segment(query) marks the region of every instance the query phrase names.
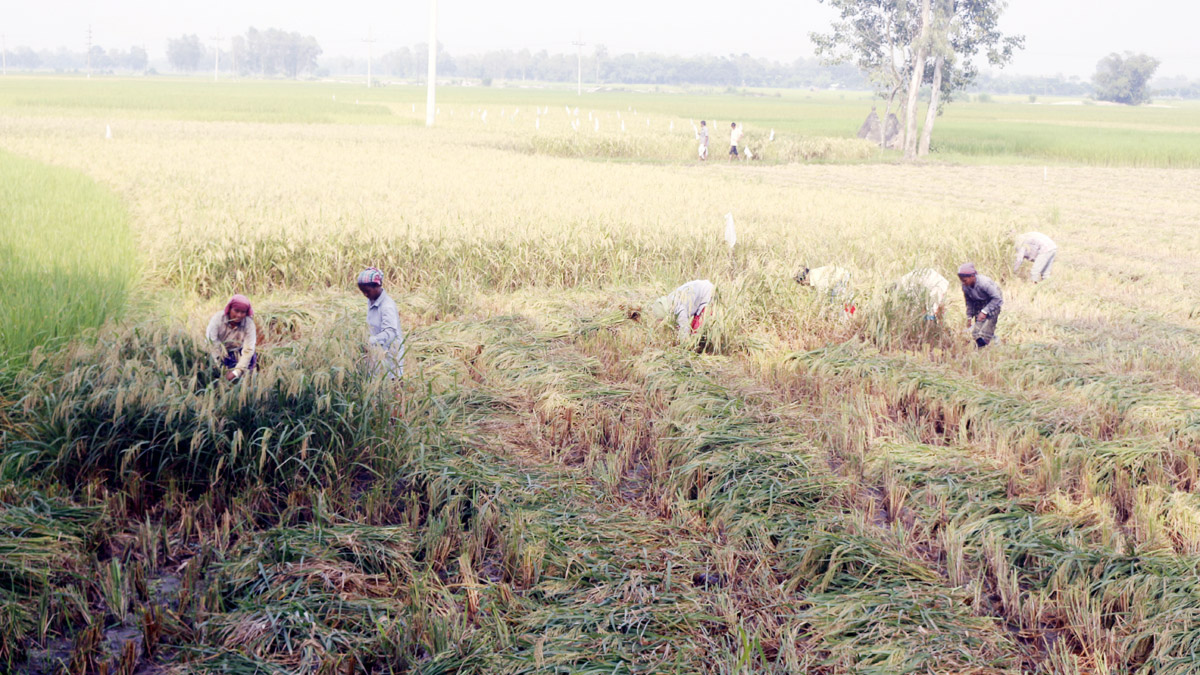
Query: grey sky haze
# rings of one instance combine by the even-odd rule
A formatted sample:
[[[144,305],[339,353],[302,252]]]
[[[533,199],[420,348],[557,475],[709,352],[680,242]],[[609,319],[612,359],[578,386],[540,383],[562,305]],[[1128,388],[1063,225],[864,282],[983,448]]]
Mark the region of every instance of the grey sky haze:
[[[720,55],[740,53],[780,60],[813,56],[808,32],[827,28],[832,17],[830,9],[814,0],[737,0],[730,2],[663,0],[511,0],[439,0],[439,39],[450,53],[466,54],[495,49],[529,49],[568,53],[580,32],[590,54],[593,45],[603,43],[611,54],[629,52]],[[274,27],[315,35],[327,55],[365,55],[368,29],[374,34],[376,54],[427,39],[427,0],[312,2],[289,0],[214,0],[205,3],[156,0],[91,1],[87,0],[0,0],[0,29],[10,46],[83,48],[90,23],[94,43],[107,47],[145,46],[153,59],[164,55],[166,39],[187,32],[206,40],[221,33],[225,39],[250,27]],[[1195,44],[1196,25],[1200,24],[1200,3],[1184,0],[1011,0],[1002,25],[1006,32],[1026,34],[1027,44],[1007,71],[1018,73],[1090,77],[1098,60],[1111,51],[1144,51],[1163,60],[1158,75],[1200,77],[1200,49]]]

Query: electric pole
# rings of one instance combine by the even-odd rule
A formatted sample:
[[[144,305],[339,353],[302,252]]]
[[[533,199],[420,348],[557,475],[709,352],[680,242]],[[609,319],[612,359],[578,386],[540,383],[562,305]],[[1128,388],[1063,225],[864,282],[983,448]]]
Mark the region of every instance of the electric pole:
[[[214,64],[214,82],[218,82],[219,64],[220,48],[222,37],[219,33],[210,39],[214,42],[215,61]]]
[[[6,51],[6,35],[0,33],[0,63],[2,63],[2,74],[7,75]]]
[[[582,92],[582,47],[586,45],[582,41],[581,32],[578,38],[575,42],[571,43],[577,47],[578,84],[577,95],[581,96]]]
[[[91,60],[92,38],[92,28],[90,23],[87,30],[87,52],[86,56],[87,70],[87,78],[91,78]]]
[[[429,42],[428,47],[429,51],[428,58],[426,127],[433,127],[436,113],[435,100],[436,72],[437,40],[437,0],[430,0]]]
[[[363,41],[368,45],[367,82],[367,87],[372,88],[372,71],[373,43],[377,41],[373,38],[371,29],[369,29],[367,38]]]

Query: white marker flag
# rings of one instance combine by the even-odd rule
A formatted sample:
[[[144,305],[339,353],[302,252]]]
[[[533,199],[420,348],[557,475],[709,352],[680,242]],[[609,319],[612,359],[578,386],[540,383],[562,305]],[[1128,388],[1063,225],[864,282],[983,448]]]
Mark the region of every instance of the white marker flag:
[[[725,214],[725,223],[724,238],[729,247],[733,249],[737,241],[734,219],[731,212],[730,213]]]
[[[769,139],[767,140],[772,141],[773,141],[775,136],[775,130],[772,128],[770,131]]]
[[[105,138],[109,140],[113,139],[112,138],[111,126],[106,124]]]

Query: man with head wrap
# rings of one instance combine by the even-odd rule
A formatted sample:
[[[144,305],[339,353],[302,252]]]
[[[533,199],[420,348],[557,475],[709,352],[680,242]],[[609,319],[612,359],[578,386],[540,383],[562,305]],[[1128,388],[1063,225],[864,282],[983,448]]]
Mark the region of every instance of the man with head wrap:
[[[679,287],[666,296],[662,296],[651,305],[651,312],[659,321],[667,321],[673,319],[677,326],[678,336],[682,340],[698,330],[703,321],[703,314],[714,298],[715,286],[709,280],[693,280]]]
[[[211,317],[206,332],[206,336],[212,348],[214,357],[228,370],[225,376],[228,381],[235,380],[256,367],[257,360],[256,347],[256,327],[252,318],[253,312],[250,302],[244,295],[238,294],[232,297],[223,310],[218,312]]]
[[[397,308],[394,302],[382,287],[383,276],[379,269],[371,267],[361,271],[357,278],[357,284],[360,291],[368,299],[367,314],[367,322],[370,333],[367,346],[369,367],[373,374],[386,373],[389,379],[398,380],[403,376],[406,348]]]
[[[1003,301],[1002,293],[998,285],[988,277],[977,274],[975,266],[971,261],[961,265],[957,272],[962,286],[968,319],[977,348],[984,349],[994,338],[994,333]]]

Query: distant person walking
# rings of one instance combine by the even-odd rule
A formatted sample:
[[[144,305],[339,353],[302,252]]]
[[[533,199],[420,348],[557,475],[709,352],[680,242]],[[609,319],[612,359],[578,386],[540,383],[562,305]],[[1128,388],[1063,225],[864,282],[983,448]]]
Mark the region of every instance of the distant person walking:
[[[731,124],[730,144],[731,144],[729,155],[731,161],[739,158],[738,147],[742,137],[742,130],[735,122]]]
[[[256,345],[257,339],[255,323],[252,318],[253,312],[250,302],[244,295],[236,294],[229,301],[223,310],[216,313],[211,317],[206,330],[206,337],[209,343],[215,360],[228,370],[223,377],[233,382],[255,368],[257,363]]]
[[[367,314],[367,323],[370,334],[367,343],[367,360],[369,372],[373,374],[386,373],[389,379],[398,380],[402,377],[405,363],[406,346],[396,304],[382,287],[383,275],[377,268],[372,267],[364,270],[357,276],[357,284],[360,291],[368,299]]]
[[[985,348],[994,338],[995,330],[1003,302],[1002,292],[998,285],[989,277],[977,274],[974,263],[968,262],[959,267],[958,276],[962,285],[968,320],[977,348]]]
[[[703,322],[703,315],[714,297],[715,287],[709,280],[693,280],[684,284],[665,296],[661,297],[652,304],[651,311],[654,316],[661,321],[675,320],[679,339],[683,340],[698,330]]]
[[[700,123],[700,127],[698,133],[699,145],[698,149],[699,159],[703,161],[707,159],[709,143],[709,132],[705,122],[703,119]]]
[[[1013,267],[1014,274],[1018,272],[1019,268],[1025,260],[1033,261],[1030,271],[1030,280],[1034,283],[1047,279],[1057,252],[1057,244],[1046,235],[1039,232],[1028,232],[1017,236],[1016,241],[1016,254]]]

